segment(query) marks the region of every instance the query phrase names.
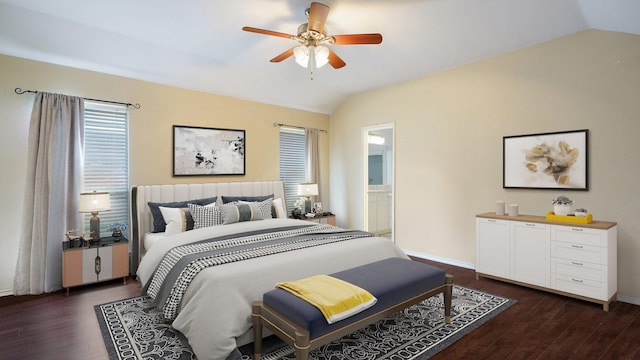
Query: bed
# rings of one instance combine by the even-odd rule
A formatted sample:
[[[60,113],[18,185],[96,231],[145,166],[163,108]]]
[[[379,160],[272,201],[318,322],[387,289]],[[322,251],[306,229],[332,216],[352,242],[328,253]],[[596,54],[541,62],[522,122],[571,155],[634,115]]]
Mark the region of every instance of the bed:
[[[311,275],[332,273],[391,257],[408,258],[404,252],[387,239],[356,231],[349,231],[331,226],[286,218],[286,212],[270,210],[281,214],[281,218],[267,218],[257,221],[242,221],[193,229],[169,235],[155,234],[156,240],[150,248],[145,247],[145,237],[153,230],[153,218],[148,202],[166,203],[216,197],[215,204],[220,206],[222,197],[236,196],[244,200],[272,196],[273,200],[284,199],[283,183],[279,181],[192,184],[186,185],[158,185],[136,186],[132,188],[132,210],[134,222],[132,229],[132,265],[146,292],[155,294],[156,285],[172,289],[169,293],[177,305],[173,312],[169,302],[156,300],[174,327],[185,335],[198,359],[239,359],[237,347],[251,342],[251,306],[254,301],[262,299],[262,294],[274,288],[277,282],[294,280]],[[269,245],[269,249],[288,249],[238,260],[227,254],[221,257],[233,259],[208,267],[204,267],[192,276],[181,292],[175,290],[183,287],[161,280],[172,277],[159,270],[170,266],[173,253],[205,246],[219,247],[223,244],[238,242],[238,233],[244,241],[280,241],[284,242]],[[285,242],[272,234],[295,234],[286,238],[311,237],[312,246],[300,241]],[[192,206],[198,212],[213,204]],[[182,262],[190,265],[204,259]],[[190,272],[178,269],[176,264],[176,273]],[[250,247],[246,252],[253,252],[254,248]],[[267,203],[261,200],[250,203]]]

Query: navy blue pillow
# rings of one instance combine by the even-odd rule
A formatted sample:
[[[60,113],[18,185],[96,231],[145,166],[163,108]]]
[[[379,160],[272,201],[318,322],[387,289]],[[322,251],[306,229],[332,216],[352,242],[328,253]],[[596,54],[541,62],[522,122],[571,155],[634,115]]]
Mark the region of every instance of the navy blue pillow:
[[[166,223],[159,208],[159,207],[180,208],[188,208],[188,204],[195,204],[204,206],[216,202],[217,197],[212,197],[208,198],[166,203],[148,202],[148,203],[153,219],[153,228],[152,232],[156,233],[160,232],[164,232],[166,228]],[[187,220],[187,230],[189,230],[189,223],[191,223],[191,229],[193,229],[193,218]],[[190,213],[186,212],[187,218],[191,217]]]
[[[223,204],[227,204],[227,203],[240,201],[251,202],[261,202],[270,199],[274,199],[274,194],[269,194],[271,195],[259,196],[221,196]]]

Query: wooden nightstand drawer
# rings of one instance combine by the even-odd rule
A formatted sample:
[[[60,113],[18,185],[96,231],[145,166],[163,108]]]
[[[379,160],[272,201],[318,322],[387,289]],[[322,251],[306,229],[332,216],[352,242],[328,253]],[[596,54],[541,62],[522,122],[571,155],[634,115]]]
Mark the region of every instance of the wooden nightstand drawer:
[[[327,224],[331,225],[336,226],[336,222],[335,215],[326,215],[324,216],[318,216],[310,218],[305,218],[304,220],[321,224]]]

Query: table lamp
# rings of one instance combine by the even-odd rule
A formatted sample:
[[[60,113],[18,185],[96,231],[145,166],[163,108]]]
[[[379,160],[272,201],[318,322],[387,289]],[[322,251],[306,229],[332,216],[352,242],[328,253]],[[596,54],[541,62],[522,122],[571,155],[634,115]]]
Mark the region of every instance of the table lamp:
[[[311,209],[310,196],[318,196],[318,184],[312,183],[304,183],[298,185],[298,195],[305,197],[305,214],[311,213]]]
[[[108,192],[95,192],[80,193],[79,207],[78,212],[89,213],[93,214],[90,220],[90,238],[95,241],[100,240],[100,220],[97,215],[99,211],[105,211],[110,210],[110,197]]]

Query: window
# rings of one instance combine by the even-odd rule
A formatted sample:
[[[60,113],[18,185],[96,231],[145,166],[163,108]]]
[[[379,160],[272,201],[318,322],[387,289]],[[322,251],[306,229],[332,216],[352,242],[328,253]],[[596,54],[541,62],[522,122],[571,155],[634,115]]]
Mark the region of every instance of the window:
[[[306,177],[305,134],[303,129],[295,129],[282,127],[280,130],[280,180],[283,181],[286,200],[286,205],[289,212],[294,209],[293,203],[299,199],[298,190],[298,184],[306,182]]]
[[[84,179],[83,192],[98,191],[105,191],[110,193],[111,210],[99,213],[101,232],[101,236],[110,236],[110,233],[106,230],[108,225],[117,221],[129,224],[129,215],[128,206],[129,202],[128,165],[128,110],[126,105],[110,104],[85,100],[85,116]],[[87,214],[84,221],[85,233],[88,233],[90,214]]]

